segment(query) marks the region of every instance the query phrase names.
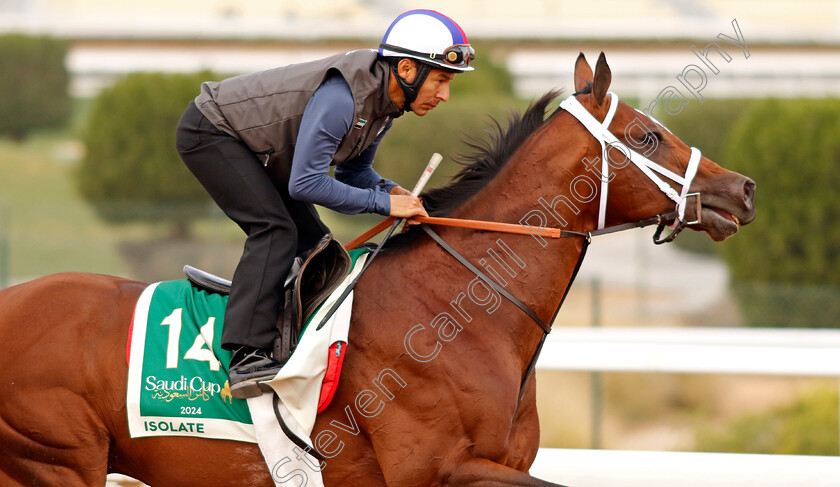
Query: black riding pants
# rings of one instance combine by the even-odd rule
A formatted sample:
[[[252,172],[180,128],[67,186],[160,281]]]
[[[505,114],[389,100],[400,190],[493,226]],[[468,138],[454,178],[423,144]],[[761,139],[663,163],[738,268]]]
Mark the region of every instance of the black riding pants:
[[[313,205],[292,199],[288,194],[288,181],[274,181],[257,156],[242,142],[216,128],[191,101],[179,122],[176,133],[176,146],[184,162],[227,216],[237,223],[247,236],[242,257],[234,273],[230,295],[225,315],[221,344],[226,349],[233,350],[243,345],[270,350],[275,336],[275,325],[280,315],[283,304],[283,284],[297,254],[313,247],[328,230],[319,218]]]

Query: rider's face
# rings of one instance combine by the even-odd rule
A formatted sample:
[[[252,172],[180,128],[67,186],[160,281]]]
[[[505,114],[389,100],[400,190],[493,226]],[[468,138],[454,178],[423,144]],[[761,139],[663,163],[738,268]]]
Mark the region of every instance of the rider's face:
[[[433,68],[420,88],[416,100],[411,105],[411,110],[419,116],[423,116],[438,105],[438,103],[445,102],[449,99],[449,84],[456,77],[454,73],[439,69]]]

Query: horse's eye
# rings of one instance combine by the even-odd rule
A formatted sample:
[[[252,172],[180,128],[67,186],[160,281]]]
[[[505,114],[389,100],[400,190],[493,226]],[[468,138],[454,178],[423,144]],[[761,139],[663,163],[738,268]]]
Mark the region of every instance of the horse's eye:
[[[660,131],[652,131],[644,134],[643,139],[642,137],[642,142],[647,145],[657,145],[663,141],[663,137]]]

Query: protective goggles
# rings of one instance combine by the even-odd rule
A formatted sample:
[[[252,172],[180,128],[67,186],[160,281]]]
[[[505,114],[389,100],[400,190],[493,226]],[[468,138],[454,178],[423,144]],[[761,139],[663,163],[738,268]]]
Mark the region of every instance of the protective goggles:
[[[412,55],[440,62],[455,67],[468,67],[475,57],[475,50],[468,44],[459,44],[451,46],[445,50],[442,54],[420,52],[389,44],[382,42],[379,47],[400,53]]]

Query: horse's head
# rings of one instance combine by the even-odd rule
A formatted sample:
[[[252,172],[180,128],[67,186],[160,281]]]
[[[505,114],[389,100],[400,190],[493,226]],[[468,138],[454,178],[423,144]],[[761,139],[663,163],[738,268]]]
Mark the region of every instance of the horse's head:
[[[644,219],[677,208],[679,223],[693,229],[706,231],[713,240],[721,241],[736,233],[740,226],[751,222],[755,216],[754,200],[755,183],[743,175],[724,169],[700,154],[699,150],[689,147],[652,117],[617,100],[616,96],[608,91],[612,75],[603,53],[599,56],[594,74],[581,52],[576,63],[574,77],[576,95],[563,102],[562,107],[577,117],[604,146],[601,159],[591,158],[584,161],[590,174],[601,180],[599,227]],[[609,130],[603,130],[605,120]]]

